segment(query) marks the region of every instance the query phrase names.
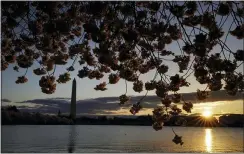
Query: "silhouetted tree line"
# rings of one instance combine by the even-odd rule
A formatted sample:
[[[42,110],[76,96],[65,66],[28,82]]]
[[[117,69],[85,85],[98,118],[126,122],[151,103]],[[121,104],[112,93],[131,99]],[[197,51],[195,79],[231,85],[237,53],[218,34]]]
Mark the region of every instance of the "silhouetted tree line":
[[[132,125],[151,126],[153,123],[152,116],[148,115],[149,116],[139,116],[136,118],[117,117],[107,118],[106,116],[88,117],[77,117],[74,121],[68,116],[62,115],[60,110],[57,115],[46,115],[38,113],[21,112],[14,106],[10,106],[8,107],[2,108],[2,125],[19,125],[17,124],[26,125],[68,125],[72,124],[83,125]],[[231,114],[227,115],[220,116],[218,120],[214,117],[205,118],[201,116],[174,116],[168,121],[164,123],[164,126],[186,126],[191,127],[189,126],[196,127],[244,127],[244,115],[238,114]]]
[[[67,117],[62,117],[54,115],[47,115],[39,113],[20,112],[15,106],[8,106],[10,107],[2,108],[1,111],[2,121],[2,125],[42,125],[69,125],[74,123],[72,120]]]

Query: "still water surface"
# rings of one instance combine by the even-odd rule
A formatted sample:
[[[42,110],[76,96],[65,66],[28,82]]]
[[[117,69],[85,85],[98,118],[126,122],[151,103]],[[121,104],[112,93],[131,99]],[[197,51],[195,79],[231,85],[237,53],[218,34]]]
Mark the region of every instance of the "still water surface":
[[[114,152],[160,152],[208,152],[212,153],[219,152],[243,152],[243,128],[206,128],[184,127],[174,127],[175,132],[182,136],[183,136],[184,146],[175,145],[172,141],[174,135],[170,127],[166,127],[160,131],[155,131],[149,126],[90,126],[86,125],[68,126],[38,126],[20,125],[18,126],[2,126],[2,138],[1,149],[3,153],[9,152],[28,153],[35,153],[33,152],[43,153],[50,152],[55,153],[72,151],[76,153],[103,152],[103,153]]]

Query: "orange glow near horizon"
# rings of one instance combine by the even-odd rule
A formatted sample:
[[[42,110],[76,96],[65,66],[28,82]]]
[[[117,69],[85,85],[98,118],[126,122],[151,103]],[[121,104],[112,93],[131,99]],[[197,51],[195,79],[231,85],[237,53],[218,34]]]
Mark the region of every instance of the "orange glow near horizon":
[[[204,112],[203,110],[202,116],[206,118],[208,118],[212,116],[212,112],[209,110],[205,110]]]

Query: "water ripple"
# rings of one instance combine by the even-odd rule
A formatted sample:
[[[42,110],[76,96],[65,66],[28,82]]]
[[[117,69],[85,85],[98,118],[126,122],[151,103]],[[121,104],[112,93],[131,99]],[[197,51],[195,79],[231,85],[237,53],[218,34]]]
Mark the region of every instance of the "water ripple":
[[[58,153],[62,152],[63,153],[71,152],[80,153],[86,152],[87,153],[93,152],[114,153],[119,153],[123,152],[127,153],[136,152],[160,152],[158,153],[167,152],[187,152],[202,153],[209,152],[213,153],[226,152],[243,152],[243,134],[242,129],[231,128],[227,129],[221,128],[214,128],[210,130],[203,128],[175,128],[177,133],[183,136],[184,144],[183,146],[175,145],[172,141],[173,135],[170,128],[165,127],[162,131],[154,132],[151,127],[141,127],[137,126],[133,127],[121,126],[76,126],[40,126],[36,127],[28,126],[2,126],[2,152],[35,153],[49,153],[53,152]]]

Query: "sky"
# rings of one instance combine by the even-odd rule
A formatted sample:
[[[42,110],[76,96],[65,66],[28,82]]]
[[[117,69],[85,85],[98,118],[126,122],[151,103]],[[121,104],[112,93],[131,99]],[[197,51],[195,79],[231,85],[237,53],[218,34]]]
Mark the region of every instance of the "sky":
[[[20,72],[16,72],[12,69],[14,65],[9,65],[9,68],[1,73],[1,87],[2,89],[1,94],[1,98],[9,100],[10,102],[2,101],[2,105],[11,104],[19,104],[19,102],[28,102],[27,106],[31,107],[36,105],[31,105],[38,99],[45,101],[48,99],[61,98],[71,98],[71,92],[72,80],[64,84],[57,84],[57,91],[53,94],[49,95],[42,93],[39,84],[40,77],[33,74],[32,70],[37,68],[40,66],[35,63],[32,68],[30,68],[26,76],[30,80],[24,84],[16,84],[15,82],[18,76],[22,76],[25,72],[25,69],[20,69]],[[76,78],[77,84],[77,100],[87,100],[94,99],[102,97],[117,97],[125,93],[125,82],[122,78],[116,85],[108,85],[106,91],[95,91],[94,88],[96,85],[104,81],[108,81],[108,74],[104,76],[101,80],[91,80],[87,78],[80,79],[77,75],[78,74],[78,70],[82,68],[77,62],[75,65],[75,71],[71,72],[71,79]],[[206,108],[212,108],[213,112],[219,114],[228,112],[229,108],[231,113],[243,113],[242,99],[227,102],[224,100],[212,103],[201,103],[207,106],[197,104],[193,112],[197,113]],[[204,90],[207,85],[201,85],[195,80],[193,75],[191,75],[188,80],[191,84],[190,87],[185,87],[180,89],[179,93],[189,93],[194,92],[198,89]],[[238,40],[230,35],[229,35],[226,42],[227,46],[233,51],[236,51],[238,49],[243,49],[244,40]],[[169,66],[169,70],[168,75],[174,75],[179,72],[178,66],[168,61],[164,61],[165,64]],[[141,93],[137,93],[132,90],[133,83],[127,82],[128,86],[127,95],[138,96],[144,95],[146,93],[145,88]],[[57,66],[55,74],[57,78],[58,75],[65,72],[68,67],[73,63],[70,60],[67,65],[63,66]],[[180,53],[180,50],[176,42],[175,42],[165,47],[166,50],[170,50],[176,53]],[[148,72],[148,74],[140,76],[140,80],[145,81],[150,81],[154,76],[155,70]],[[109,111],[108,115],[109,114],[129,114],[127,109],[118,109],[116,108],[113,113]],[[223,27],[224,32],[228,31],[232,21],[233,20],[229,17]],[[218,46],[214,48],[213,53],[218,52],[222,49]],[[155,95],[155,91],[149,91],[148,95]],[[147,109],[147,111],[143,112],[144,114],[151,113],[151,109]],[[238,71],[243,73],[243,67],[239,67]],[[232,30],[236,27],[234,23],[231,29]],[[221,106],[221,109],[217,109],[216,106]],[[222,36],[222,40],[224,40],[226,36]],[[182,40],[178,42],[182,45]],[[220,20],[219,16],[217,20],[221,21]],[[182,75],[186,72],[179,74]]]

